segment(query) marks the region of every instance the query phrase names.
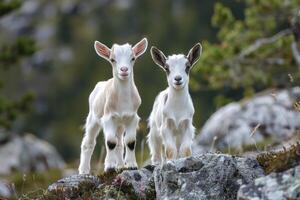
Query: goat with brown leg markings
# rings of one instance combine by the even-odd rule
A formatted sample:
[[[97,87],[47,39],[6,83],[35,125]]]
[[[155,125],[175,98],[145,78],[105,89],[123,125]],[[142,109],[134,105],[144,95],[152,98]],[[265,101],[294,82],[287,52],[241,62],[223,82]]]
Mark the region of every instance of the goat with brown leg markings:
[[[163,91],[157,96],[151,113],[149,119],[149,124],[150,131],[148,135],[148,143],[150,150],[152,164],[160,164],[165,159],[170,160],[182,157],[190,156],[192,153],[191,147],[194,136],[194,127],[192,123],[194,112],[194,108],[192,100],[190,96],[188,87],[189,79],[189,72],[200,57],[202,49],[201,45],[198,42],[189,52],[187,56],[182,55],[184,54],[173,55],[166,57],[160,50],[155,47],[150,48],[153,61],[166,72],[168,84],[168,88]]]
[[[81,146],[81,152],[79,170],[79,174],[86,174],[90,173],[90,163],[92,154],[96,143],[96,139],[101,129],[103,129],[106,149],[106,156],[104,166],[104,171],[116,170],[124,167],[129,168],[137,168],[135,153],[136,131],[138,127],[139,119],[137,111],[141,103],[141,99],[135,84],[133,74],[133,67],[136,59],[146,51],[148,43],[146,37],[133,47],[128,44],[120,45],[114,44],[111,49],[96,40],[94,46],[97,54],[111,63],[113,71],[113,78],[106,81],[98,82],[89,97],[89,113],[86,120],[85,131]],[[123,158],[124,150],[125,145],[125,158]]]

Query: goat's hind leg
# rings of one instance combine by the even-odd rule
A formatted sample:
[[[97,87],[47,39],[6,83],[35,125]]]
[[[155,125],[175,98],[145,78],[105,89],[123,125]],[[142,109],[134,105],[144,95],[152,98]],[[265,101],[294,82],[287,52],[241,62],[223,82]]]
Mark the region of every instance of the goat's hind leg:
[[[86,121],[85,130],[85,134],[82,141],[81,148],[80,162],[79,169],[79,174],[89,174],[90,172],[90,167],[91,157],[95,147],[96,143],[96,139],[98,135],[100,130],[100,126],[97,121],[98,120],[93,119],[93,117],[89,114]]]

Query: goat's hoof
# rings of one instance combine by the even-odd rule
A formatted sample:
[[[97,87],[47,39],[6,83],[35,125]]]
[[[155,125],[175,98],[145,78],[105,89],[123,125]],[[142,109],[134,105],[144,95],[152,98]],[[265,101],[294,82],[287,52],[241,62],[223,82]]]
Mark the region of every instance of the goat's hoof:
[[[90,171],[88,170],[79,170],[79,175],[83,175],[90,174]]]
[[[153,172],[155,168],[157,165],[150,164],[143,167],[149,171]]]
[[[105,169],[105,173],[116,173],[117,172],[116,168],[112,167]]]
[[[137,170],[139,168],[135,167],[127,167],[126,170]]]

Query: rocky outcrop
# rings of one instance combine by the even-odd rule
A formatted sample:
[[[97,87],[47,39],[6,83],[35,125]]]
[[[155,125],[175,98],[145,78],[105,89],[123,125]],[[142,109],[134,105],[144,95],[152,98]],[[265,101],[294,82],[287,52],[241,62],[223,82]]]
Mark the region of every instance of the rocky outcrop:
[[[22,137],[15,135],[13,135],[6,139],[1,142],[0,147],[0,174],[9,174],[14,171],[28,172],[35,171],[41,171],[46,170],[52,168],[62,168],[66,165],[53,146],[46,142],[37,138],[34,135],[28,134]]]
[[[169,162],[160,167],[147,166],[139,170],[124,171],[118,174],[114,173],[103,174],[97,177],[89,175],[76,175],[60,180],[49,187],[47,192],[42,199],[55,199],[59,198],[70,199],[80,199],[84,198],[89,199],[213,199],[236,199],[238,189],[241,184],[253,183],[254,179],[263,176],[263,171],[255,159],[247,158],[242,158],[221,154],[204,154],[193,157],[185,158]]]
[[[242,185],[238,192],[238,199],[241,200],[285,200],[289,199],[293,200],[300,199],[300,166],[294,168],[281,173],[273,173],[267,176],[258,178],[252,183],[244,185]]]
[[[233,149],[242,149],[248,145],[255,145],[266,140],[272,140],[272,143],[280,142],[285,139],[289,138],[294,135],[296,131],[300,128],[300,112],[295,109],[294,105],[300,98],[300,87],[295,87],[290,89],[275,92],[273,91],[269,91],[257,95],[251,99],[238,102],[231,103],[223,107],[213,114],[204,125],[198,136],[195,140],[194,151],[196,153],[201,153],[209,151],[218,151],[227,152]]]

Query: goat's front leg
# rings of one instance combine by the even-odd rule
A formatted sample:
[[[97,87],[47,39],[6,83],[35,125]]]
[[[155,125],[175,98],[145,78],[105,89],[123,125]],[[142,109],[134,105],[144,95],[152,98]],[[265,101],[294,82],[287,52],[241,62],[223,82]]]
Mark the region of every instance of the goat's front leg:
[[[192,123],[189,123],[183,132],[182,137],[182,141],[179,150],[179,157],[181,158],[188,157],[192,155],[192,144],[194,136],[194,132],[195,128],[193,127]]]
[[[81,148],[80,162],[79,169],[79,174],[89,174],[90,172],[90,166],[91,158],[94,148],[96,144],[96,139],[98,135],[100,130],[100,126],[95,118],[94,120],[91,114],[89,114],[86,121],[85,129],[86,131],[82,141]]]
[[[135,153],[136,139],[136,131],[138,127],[139,119],[139,118],[136,114],[128,124],[127,124],[125,133],[124,142],[126,146],[125,159],[125,167],[131,169],[137,169],[137,165]]]
[[[106,118],[105,120],[104,118],[102,122],[103,126],[103,130],[105,138],[106,154],[106,156],[104,166],[104,171],[115,171],[115,170],[123,168],[124,163],[123,162],[123,150],[124,148],[122,140],[122,134],[119,133],[121,129],[118,126],[111,118]]]
[[[163,128],[161,130],[161,134],[162,136],[165,149],[165,153],[166,159],[167,161],[172,160],[177,158],[177,153],[176,140],[173,132],[169,127],[163,126]]]

